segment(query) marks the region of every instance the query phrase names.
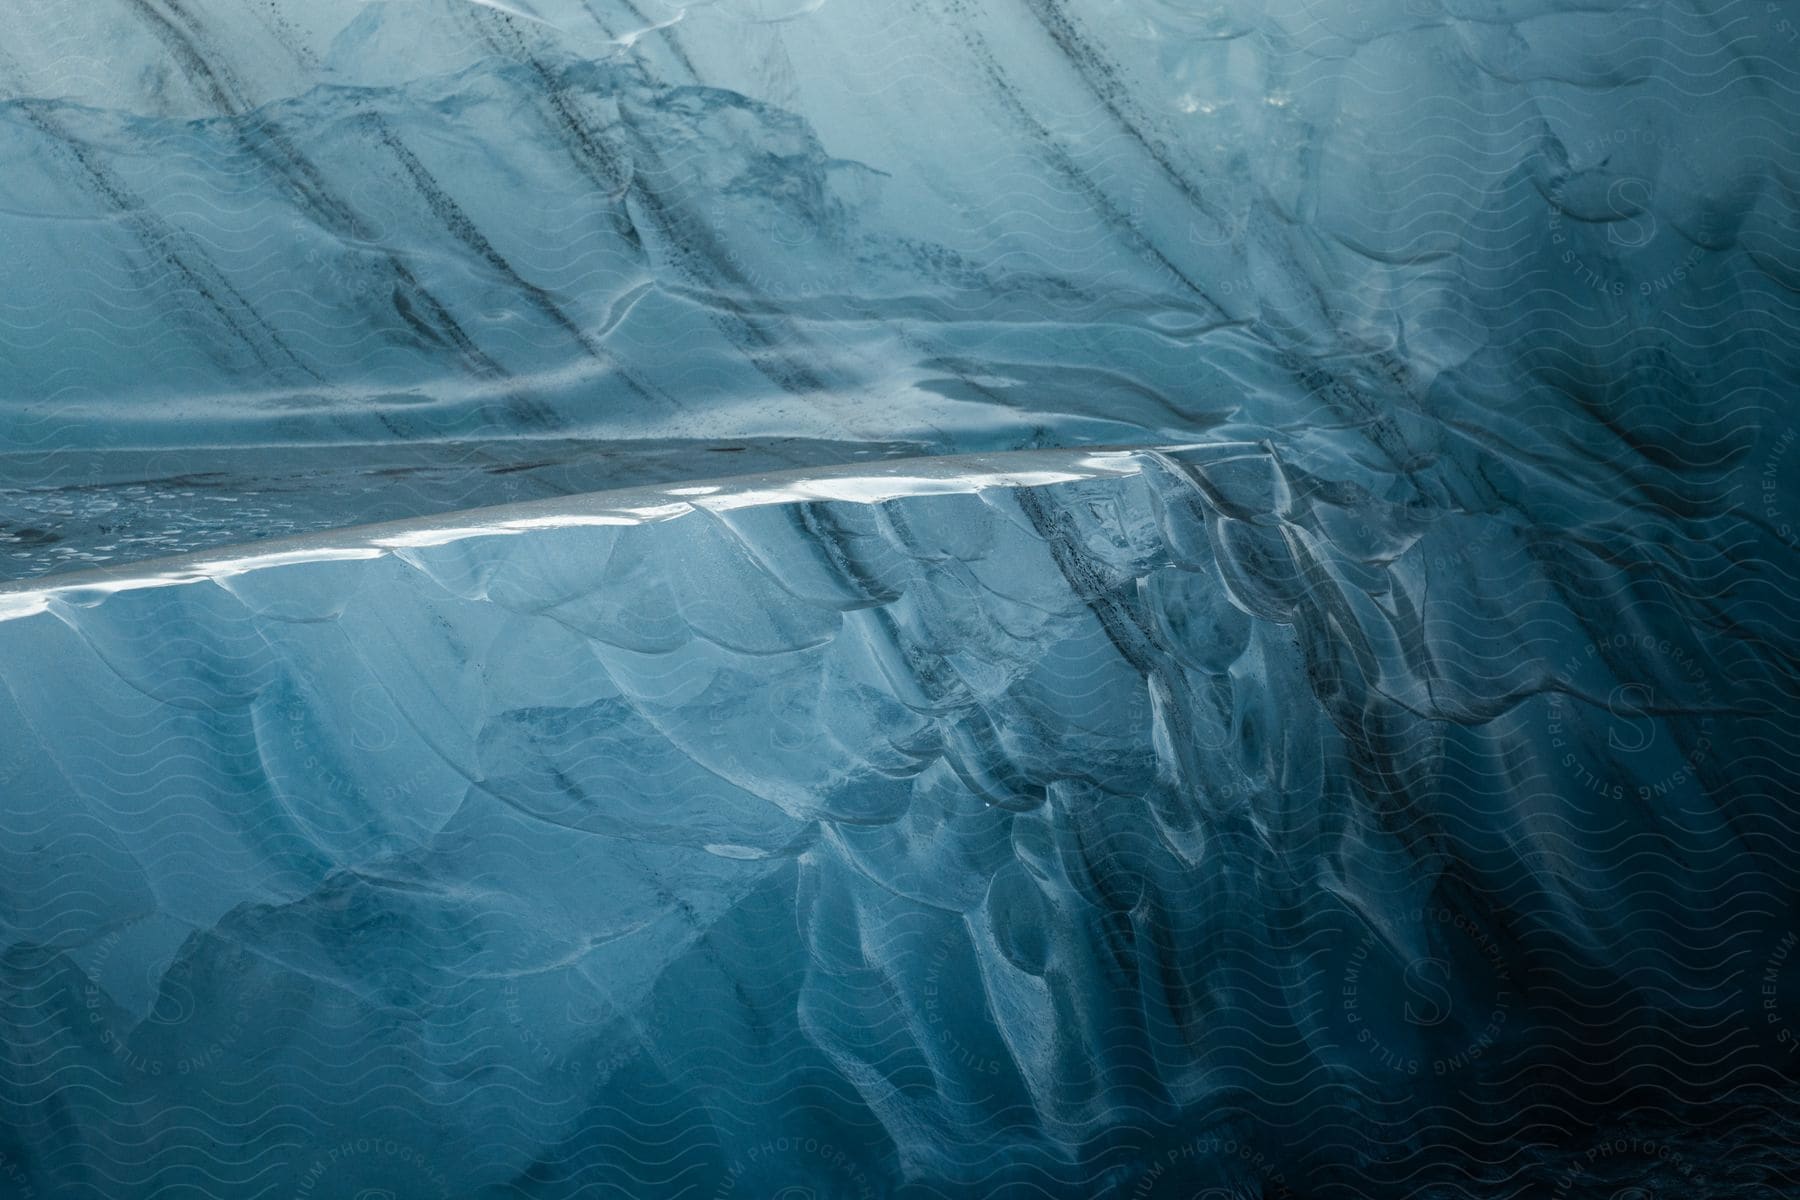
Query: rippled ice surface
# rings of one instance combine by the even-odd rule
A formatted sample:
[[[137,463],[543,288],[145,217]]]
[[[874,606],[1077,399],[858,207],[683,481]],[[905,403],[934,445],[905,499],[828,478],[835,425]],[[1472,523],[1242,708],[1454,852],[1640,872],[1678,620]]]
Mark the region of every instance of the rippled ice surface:
[[[1773,1197],[1791,1194],[1800,1003],[1795,590],[1800,580],[1800,197],[1800,11],[1768,3],[1649,4],[850,0],[273,0],[19,0],[0,59],[0,1195],[292,1197]]]

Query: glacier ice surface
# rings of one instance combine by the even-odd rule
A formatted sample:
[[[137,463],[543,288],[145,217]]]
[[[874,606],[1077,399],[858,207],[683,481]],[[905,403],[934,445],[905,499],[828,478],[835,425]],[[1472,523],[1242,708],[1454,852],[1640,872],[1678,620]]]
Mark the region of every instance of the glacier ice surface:
[[[14,0],[0,57],[0,1193],[36,1197],[1110,1197],[1776,1196],[1791,1176],[1800,980],[1795,740],[1800,246],[1800,15],[1762,0],[1573,5],[1557,0],[1117,0],[709,0]]]
[[[1783,944],[1768,898],[1793,891],[1777,778],[1742,765],[1785,760],[1760,651],[1589,623],[1584,606],[1649,584],[1655,566],[1573,556],[1524,527],[1494,535],[1370,494],[1359,463],[1306,471],[1260,442],[1212,442],[1137,451],[1037,451],[802,472],[548,500],[81,574],[0,594],[0,674],[9,824],[5,973],[7,1152],[47,1194],[143,1195],[171,1186],[229,1195],[818,1195],[1309,1194],[1337,1179],[1366,1194],[1419,1174],[1506,1178],[1520,1145],[1501,1137],[1630,1090],[1745,1083],[1769,1063],[1750,981],[1724,965]],[[1470,1123],[1397,1164],[1367,1152],[1421,1139],[1422,1109]],[[1737,1011],[1706,1062],[1674,1034]],[[1705,698],[1702,707],[1649,709],[1652,694]],[[1623,682],[1645,689],[1642,708],[1607,703]]]

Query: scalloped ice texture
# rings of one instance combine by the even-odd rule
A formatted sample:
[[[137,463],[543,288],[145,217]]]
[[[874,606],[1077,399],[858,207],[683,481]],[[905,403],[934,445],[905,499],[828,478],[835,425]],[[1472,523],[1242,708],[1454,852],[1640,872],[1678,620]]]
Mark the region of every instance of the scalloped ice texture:
[[[1738,637],[1705,629],[1710,602],[1669,587],[1667,560],[1597,527],[1588,551],[1540,530],[1432,517],[1391,477],[1321,455],[1303,466],[1263,443],[1211,443],[1159,451],[1011,453],[546,501],[110,571],[0,595],[0,745],[7,746],[1,1153],[33,1195],[505,1196],[1426,1195],[1588,1179],[1714,1178],[1723,1163],[1668,1144],[1556,1166],[1552,1135],[1628,1097],[1653,1106],[1779,1088],[1795,977],[1773,969],[1786,1008],[1765,1009],[1759,963],[1791,943],[1791,678],[1773,674],[1794,643],[1773,583],[1745,584]],[[1678,547],[1690,571],[1728,570],[1726,551],[1703,536]],[[1737,1148],[1733,1170],[1784,1145],[1775,1132]]]
[[[1759,0],[1704,4],[857,0],[15,0],[0,58],[0,606],[0,1197],[1110,1197],[1781,1196],[1791,1175],[1800,997],[1796,713],[1800,218],[1800,13]]]

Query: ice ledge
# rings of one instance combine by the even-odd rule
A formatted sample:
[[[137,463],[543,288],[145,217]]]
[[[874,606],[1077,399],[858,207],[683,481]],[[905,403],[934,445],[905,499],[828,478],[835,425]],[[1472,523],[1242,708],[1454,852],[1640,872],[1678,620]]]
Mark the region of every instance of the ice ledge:
[[[306,533],[0,584],[0,620],[40,611],[53,599],[76,606],[116,592],[224,579],[256,571],[296,564],[367,560],[399,552],[475,539],[586,526],[636,526],[675,519],[696,512],[720,513],[752,507],[813,502],[875,504],[912,496],[966,494],[999,488],[1031,487],[1140,474],[1148,457],[1196,452],[1266,452],[1249,442],[1017,451],[890,460],[874,464],[798,468],[679,483],[618,488]]]

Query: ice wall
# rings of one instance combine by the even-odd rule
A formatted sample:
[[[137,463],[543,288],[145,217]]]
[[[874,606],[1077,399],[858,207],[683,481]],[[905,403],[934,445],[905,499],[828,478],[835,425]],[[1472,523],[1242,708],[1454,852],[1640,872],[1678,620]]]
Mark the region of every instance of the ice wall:
[[[14,0],[0,44],[0,974],[0,1194],[36,1197],[1148,1197],[1779,1196],[1797,1114],[1796,672],[1797,14],[1784,3],[1349,2],[661,0]]]
[[[1040,452],[769,477],[523,505],[91,576],[0,597],[0,743],[8,747],[1,1150],[38,1195],[566,1196],[861,1195],[1427,1195],[1431,1186],[1517,1187],[1554,1130],[1594,1108],[1775,1087],[1785,1026],[1763,1024],[1759,982],[1793,896],[1790,630],[1765,586],[1741,596],[1742,638],[1705,631],[1709,604],[1657,583],[1654,563],[1608,565],[1515,525],[1430,520],[1351,461],[1296,463],[1263,443],[1214,443],[1142,452]]]

